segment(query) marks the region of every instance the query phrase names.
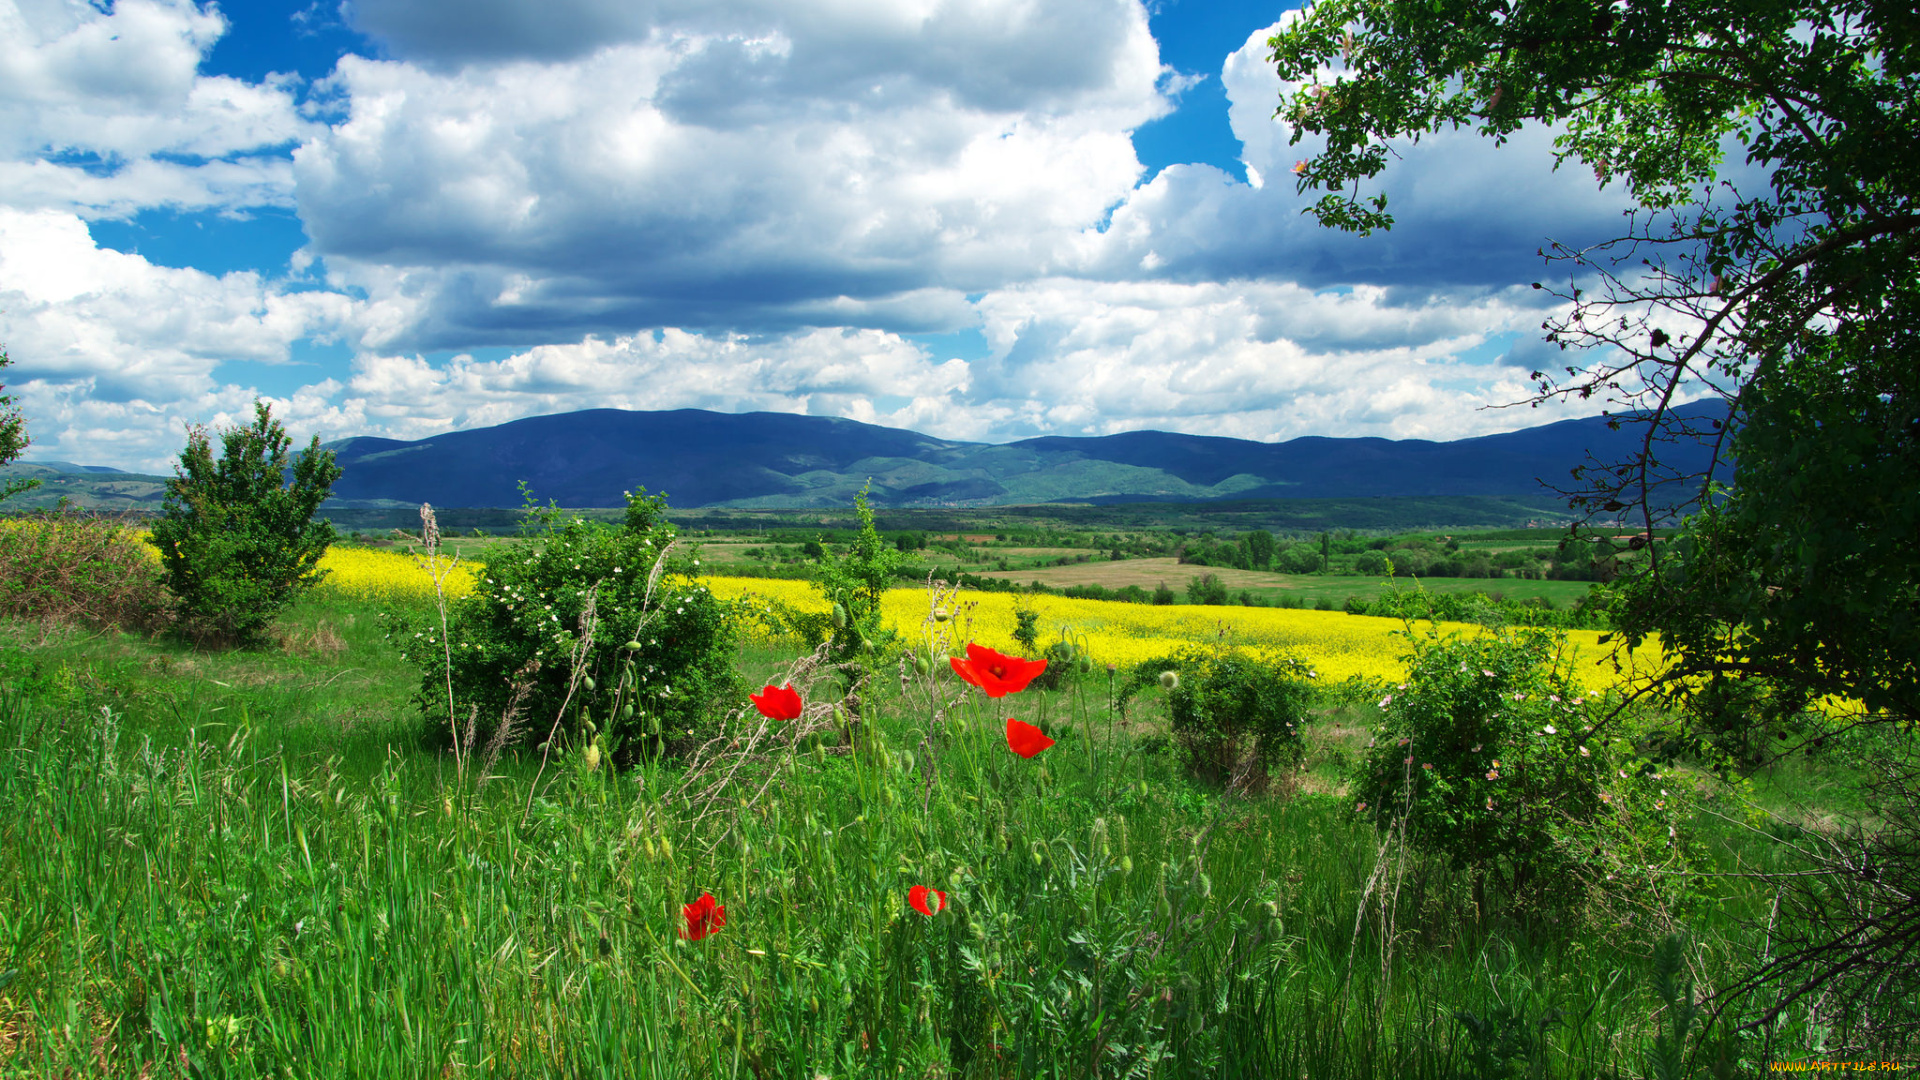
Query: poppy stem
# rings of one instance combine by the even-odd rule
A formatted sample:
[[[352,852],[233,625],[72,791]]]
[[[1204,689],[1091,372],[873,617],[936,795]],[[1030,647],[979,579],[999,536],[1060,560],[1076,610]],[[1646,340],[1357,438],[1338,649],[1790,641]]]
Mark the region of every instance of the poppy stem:
[[[683,969],[672,960],[671,956],[654,935],[651,928],[642,924],[642,928],[660,955],[663,962],[688,985],[703,1003],[710,1003],[710,999],[705,994],[691,979]]]

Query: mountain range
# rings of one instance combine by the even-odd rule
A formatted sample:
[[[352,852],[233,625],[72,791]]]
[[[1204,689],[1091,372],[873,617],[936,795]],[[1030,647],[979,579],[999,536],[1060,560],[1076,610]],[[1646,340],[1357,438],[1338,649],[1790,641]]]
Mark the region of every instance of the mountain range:
[[[345,471],[322,511],[412,510],[424,501],[443,508],[519,508],[523,480],[537,500],[582,509],[622,506],[622,492],[642,487],[669,495],[673,508],[845,508],[869,481],[874,506],[902,508],[1163,502],[1468,498],[1519,499],[1540,507],[1582,462],[1625,460],[1639,449],[1643,429],[1628,423],[1615,430],[1602,418],[1567,420],[1507,433],[1448,441],[1306,437],[1275,443],[1147,430],[1099,437],[1048,436],[1001,444],[956,441],[838,418],[776,413],[725,414],[700,410],[634,411],[604,409],[535,417],[409,441],[357,436],[325,444]],[[42,487],[8,501],[8,508],[27,509],[68,497],[79,506],[157,510],[167,478],[61,461],[18,462],[0,468],[0,478],[32,476]],[[1681,444],[1663,450],[1664,461],[1682,471],[1705,463],[1705,447]],[[1687,416],[1708,416],[1708,405],[1682,407]]]
[[[991,506],[1016,504],[1436,496],[1540,497],[1569,482],[1570,470],[1588,460],[1619,461],[1638,451],[1642,432],[1630,423],[1615,430],[1602,418],[1568,420],[1501,434],[1446,441],[1305,437],[1277,443],[1152,431],[1093,437],[1044,436],[1003,444],[961,442],[839,418],[777,413],[726,414],[700,410],[634,411],[601,409],[529,418],[410,441],[358,436],[327,444],[345,471],[333,494],[340,507],[518,507],[522,480],[539,501],[581,508],[623,506],[622,492],[640,487],[669,494],[673,507],[845,507],[868,481],[875,506]],[[1668,464],[1683,468],[1706,461],[1704,446],[1674,446],[1665,451]]]

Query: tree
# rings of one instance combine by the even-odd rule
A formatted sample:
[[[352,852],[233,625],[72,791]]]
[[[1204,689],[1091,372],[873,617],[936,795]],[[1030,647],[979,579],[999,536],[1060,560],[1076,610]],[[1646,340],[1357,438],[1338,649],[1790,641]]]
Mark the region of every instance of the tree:
[[[342,473],[331,452],[321,450],[317,434],[303,454],[290,455],[292,441],[266,404],[256,400],[254,424],[221,431],[222,457],[216,462],[206,428],[192,427],[173,479],[169,480],[161,516],[154,524],[151,540],[160,551],[164,581],[177,602],[177,632],[194,641],[258,645],[274,619],[304,591],[325,577],[317,564],[335,537],[331,523],[312,516]]]
[[[25,428],[25,421],[10,395],[0,394],[0,465],[10,464],[17,459],[31,443]],[[0,501],[39,486],[38,479],[20,478],[9,481],[0,492]],[[0,348],[0,370],[13,363],[4,350]]]
[[[1253,530],[1243,536],[1243,541],[1246,546],[1252,569],[1265,570],[1272,564],[1276,549],[1276,542],[1273,534],[1265,530]]]
[[[1637,516],[1643,530],[1628,545],[1646,557],[1620,563],[1611,612],[1628,644],[1660,633],[1670,665],[1643,690],[1683,701],[1695,686],[1761,680],[1784,709],[1826,697],[1862,702],[1862,721],[1903,727],[1920,718],[1920,557],[1920,366],[1920,213],[1916,207],[1920,26],[1911,5],[1877,0],[1674,0],[1665,4],[1487,0],[1324,0],[1269,42],[1281,77],[1302,83],[1282,108],[1296,135],[1325,137],[1325,149],[1298,168],[1300,189],[1327,192],[1311,210],[1324,225],[1363,233],[1393,225],[1385,197],[1364,189],[1388,164],[1394,140],[1466,126],[1498,141],[1529,123],[1560,124],[1555,160],[1584,162],[1602,187],[1619,181],[1639,204],[1621,237],[1592,249],[1551,248],[1568,281],[1547,291],[1566,305],[1542,327],[1569,356],[1562,373],[1535,372],[1536,401],[1600,395],[1643,431],[1637,457],[1584,470],[1571,497],[1591,514]],[[1879,990],[1843,972],[1870,970],[1889,935],[1837,927],[1834,949],[1810,948],[1769,969],[1786,1002],[1829,988],[1862,1010]],[[1897,885],[1888,874],[1876,919],[1920,933],[1915,859],[1879,861],[1912,868]],[[1715,179],[1722,146],[1732,142],[1768,177],[1757,191]],[[1702,472],[1673,468],[1670,441],[1703,440],[1713,460]],[[1704,392],[1725,398],[1722,416],[1676,413],[1677,403]],[[1686,517],[1672,541],[1654,541],[1653,526]],[[1881,836],[1913,831],[1898,819]],[[1893,799],[1895,818],[1917,804]]]

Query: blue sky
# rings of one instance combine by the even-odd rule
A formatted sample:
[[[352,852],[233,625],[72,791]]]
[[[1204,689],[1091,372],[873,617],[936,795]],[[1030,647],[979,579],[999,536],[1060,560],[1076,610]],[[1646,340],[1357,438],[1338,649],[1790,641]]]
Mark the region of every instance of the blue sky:
[[[1526,133],[1499,149],[1467,133],[1423,140],[1383,180],[1400,223],[1389,236],[1330,234],[1303,216],[1289,167],[1314,151],[1272,116],[1283,92],[1263,47],[1287,5],[1186,0],[491,0],[250,0],[217,5],[180,0],[0,0],[0,336],[34,445],[26,456],[166,473],[190,424],[235,424],[266,396],[296,435],[415,437],[581,408],[764,410],[834,415],[980,441],[1151,428],[1269,440],[1316,434],[1454,439],[1562,417],[1564,412],[1485,409],[1524,397],[1538,343],[1542,241],[1594,237],[1616,226],[1623,203],[1579,170],[1552,171],[1547,134]]]

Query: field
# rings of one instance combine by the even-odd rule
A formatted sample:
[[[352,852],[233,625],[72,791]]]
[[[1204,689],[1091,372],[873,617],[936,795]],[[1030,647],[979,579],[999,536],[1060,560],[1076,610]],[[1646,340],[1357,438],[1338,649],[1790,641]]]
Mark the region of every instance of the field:
[[[1347,797],[1348,774],[1380,710],[1331,691],[1345,679],[1390,682],[1402,673],[1395,623],[1323,611],[1110,604],[1032,596],[1043,643],[1071,631],[1100,663],[1127,663],[1217,640],[1292,650],[1315,668],[1324,690],[1306,720],[1306,757],[1264,794],[1233,794],[1189,778],[1168,748],[1164,692],[1150,689],[1120,718],[1104,670],[989,700],[939,666],[924,676],[891,661],[864,688],[858,753],[835,739],[836,682],[822,673],[796,681],[809,711],[786,727],[741,707],[721,742],[727,769],[506,752],[485,777],[466,776],[408,700],[420,680],[384,640],[382,611],[430,612],[431,579],[400,553],[340,550],[327,556],[334,576],[290,613],[273,650],[207,653],[139,635],[0,624],[0,850],[32,854],[0,861],[0,1076],[283,1076],[1014,1077],[1018,1076],[1635,1077],[1653,1073],[1672,1006],[1656,992],[1655,944],[1684,929],[1684,965],[1703,992],[1728,984],[1762,948],[1770,893],[1711,871],[1787,865],[1781,838],[1857,816],[1844,752],[1781,764],[1739,787],[1692,775],[1673,820],[1703,875],[1667,883],[1654,872],[1611,899],[1549,914],[1484,898],[1449,865],[1386,842]],[[886,615],[908,639],[1012,646],[1014,596],[892,592]],[[1762,1038],[1683,1041],[1685,1067],[1817,1059],[1834,1034],[1798,1011]],[[793,667],[804,645],[764,634],[745,643],[736,664],[757,684]],[[819,601],[799,582],[713,578],[715,593],[808,607]],[[1007,717],[1046,724],[1058,742],[1030,760],[1008,753]],[[726,909],[724,927],[692,941],[685,907],[706,893]],[[1601,649],[1590,634],[1572,639],[1587,661]]]

